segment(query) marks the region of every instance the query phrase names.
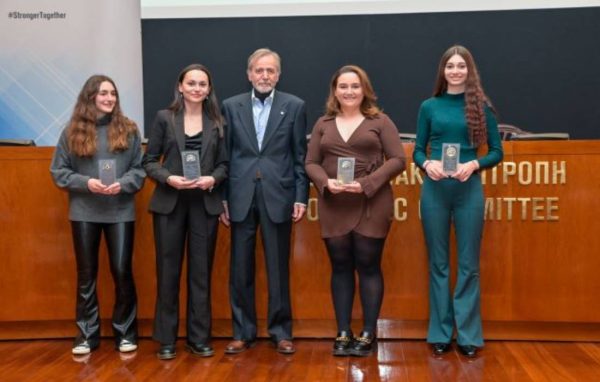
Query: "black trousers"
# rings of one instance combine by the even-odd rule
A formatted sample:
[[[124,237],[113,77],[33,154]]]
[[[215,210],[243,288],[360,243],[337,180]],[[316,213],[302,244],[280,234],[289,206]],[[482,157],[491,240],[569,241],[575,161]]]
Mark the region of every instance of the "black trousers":
[[[196,344],[205,344],[210,340],[211,326],[211,274],[218,228],[218,216],[210,215],[205,210],[202,190],[182,190],[172,213],[165,215],[155,213],[153,217],[156,257],[157,283],[157,296],[153,338],[162,344],[172,344],[176,342],[179,323],[179,299],[180,281],[186,241],[187,241],[187,341]]]
[[[97,223],[72,221],[71,225],[77,266],[77,286],[76,323],[80,332],[78,338],[87,339],[93,347],[98,344],[100,337],[100,329],[99,308],[96,290],[98,267],[99,247],[103,231],[109,254],[110,270],[115,284],[115,301],[112,319],[113,332],[117,343],[123,338],[133,342],[137,341],[137,303],[136,290],[132,270],[132,260],[134,237],[134,222],[109,223]]]
[[[232,309],[233,329],[233,338],[244,340],[255,340],[257,333],[257,322],[255,302],[255,252],[257,231],[260,226],[265,258],[268,286],[268,299],[267,330],[272,340],[276,342],[292,338],[292,322],[289,281],[289,259],[290,253],[291,219],[283,223],[275,223],[270,220],[262,194],[261,183],[257,182],[254,198],[248,214],[242,222],[232,222],[231,227],[230,301]]]

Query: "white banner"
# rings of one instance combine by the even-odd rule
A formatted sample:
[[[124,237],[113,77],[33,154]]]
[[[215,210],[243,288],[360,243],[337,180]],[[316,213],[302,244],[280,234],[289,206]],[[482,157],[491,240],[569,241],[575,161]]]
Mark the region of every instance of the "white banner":
[[[139,0],[111,0],[93,1],[71,0],[1,0],[0,5],[0,100],[0,139],[33,139],[38,146],[55,145],[61,131],[70,117],[78,94],[86,79],[93,74],[106,74],[114,80],[120,93],[120,101],[124,114],[135,121],[143,132],[143,104],[140,6]]]

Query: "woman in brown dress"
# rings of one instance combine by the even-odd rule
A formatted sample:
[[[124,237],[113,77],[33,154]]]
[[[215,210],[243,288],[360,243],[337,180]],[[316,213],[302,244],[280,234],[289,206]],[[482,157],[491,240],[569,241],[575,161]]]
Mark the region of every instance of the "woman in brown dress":
[[[376,97],[367,74],[360,67],[349,65],[339,69],[332,77],[325,115],[318,120],[313,129],[306,160],[306,170],[318,191],[321,234],[326,245],[332,266],[331,288],[338,329],[338,334],[333,347],[333,355],[347,355],[368,356],[376,349],[376,326],[383,296],[383,279],[381,269],[381,257],[385,241],[393,216],[393,195],[389,181],[405,169],[405,157],[396,126],[376,105]],[[355,270],[358,274],[360,294],[364,324],[361,334],[354,339],[350,325],[355,285]],[[344,184],[337,180],[338,162],[339,157],[351,157],[355,159],[354,178],[352,182]]]

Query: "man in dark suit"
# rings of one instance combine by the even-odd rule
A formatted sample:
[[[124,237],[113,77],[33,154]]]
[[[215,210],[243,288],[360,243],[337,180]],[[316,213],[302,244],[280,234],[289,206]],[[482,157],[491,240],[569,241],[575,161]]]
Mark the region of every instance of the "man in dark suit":
[[[257,50],[248,58],[247,76],[253,87],[252,91],[229,98],[223,102],[223,111],[227,124],[227,143],[230,160],[230,171],[224,212],[221,217],[222,222],[231,227],[230,299],[232,310],[234,340],[224,349],[227,354],[240,353],[255,344],[257,332],[255,300],[255,250],[257,230],[260,226],[266,265],[269,299],[267,324],[269,335],[280,353],[291,354],[296,351],[292,341],[291,308],[289,286],[289,262],[292,221],[299,222],[305,214],[308,194],[308,182],[304,168],[306,148],[306,119],[305,102],[295,96],[274,89],[280,74],[280,56],[275,52],[264,48]]]

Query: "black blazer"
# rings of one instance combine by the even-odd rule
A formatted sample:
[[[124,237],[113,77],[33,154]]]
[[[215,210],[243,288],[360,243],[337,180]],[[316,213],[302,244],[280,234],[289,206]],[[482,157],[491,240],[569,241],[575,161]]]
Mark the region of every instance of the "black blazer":
[[[254,196],[256,178],[260,175],[264,199],[269,217],[275,224],[291,220],[294,202],[306,204],[308,196],[308,181],[304,167],[304,161],[306,153],[306,119],[305,102],[296,96],[276,90],[266,128],[262,146],[259,151],[254,124],[250,92],[231,97],[223,102],[223,113],[227,123],[227,150],[229,154],[230,170],[226,195],[231,221],[240,222],[246,217]]]
[[[172,175],[183,175],[181,152],[185,149],[185,136],[183,111],[175,113],[169,110],[161,110],[157,113],[152,127],[148,135],[148,143],[143,160],[143,166],[148,176],[156,181],[156,187],[150,202],[149,211],[161,214],[168,214],[172,212],[177,202],[179,191],[166,183],[167,178]],[[207,212],[212,215],[217,215],[223,212],[222,200],[218,188],[227,177],[228,161],[224,138],[220,137],[217,126],[204,113],[203,122],[202,146],[200,157],[201,174],[215,177],[215,185],[212,191],[204,190],[204,203]]]

